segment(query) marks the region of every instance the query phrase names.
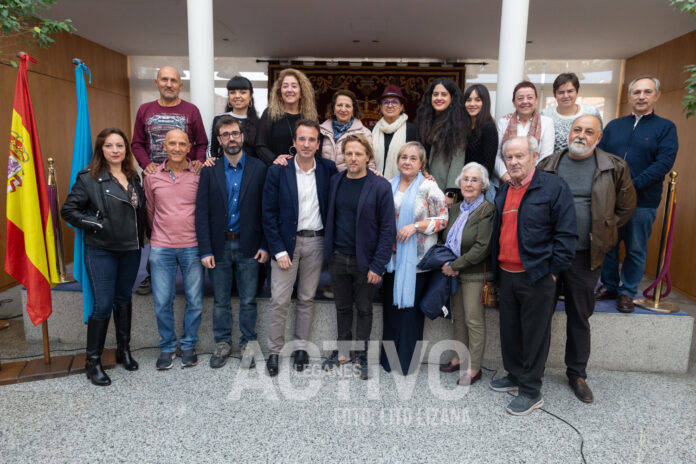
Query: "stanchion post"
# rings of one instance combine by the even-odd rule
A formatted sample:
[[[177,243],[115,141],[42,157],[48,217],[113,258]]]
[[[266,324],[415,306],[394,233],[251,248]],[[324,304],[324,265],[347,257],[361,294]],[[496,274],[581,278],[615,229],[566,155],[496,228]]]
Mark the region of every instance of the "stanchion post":
[[[660,277],[662,273],[666,257],[667,237],[671,234],[671,230],[673,226],[672,216],[676,199],[676,178],[679,174],[675,171],[670,172],[670,179],[667,199],[665,205],[665,214],[661,236],[656,273],[656,280],[659,279],[655,288],[653,298],[641,298],[635,300],[635,304],[652,311],[664,313],[671,313],[679,311],[679,306],[673,303],[661,301],[661,294],[663,281]]]

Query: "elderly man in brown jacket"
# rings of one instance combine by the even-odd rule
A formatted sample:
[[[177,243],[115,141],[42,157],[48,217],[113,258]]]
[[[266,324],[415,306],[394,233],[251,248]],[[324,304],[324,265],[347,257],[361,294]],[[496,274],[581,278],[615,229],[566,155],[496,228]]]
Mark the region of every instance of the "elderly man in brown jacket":
[[[537,165],[538,169],[558,175],[568,183],[573,195],[576,212],[579,239],[574,260],[570,268],[560,274],[557,283],[559,292],[564,293],[567,319],[567,336],[565,360],[570,385],[578,399],[587,403],[593,402],[593,394],[586,382],[586,368],[590,353],[590,330],[589,319],[595,307],[594,290],[600,275],[605,254],[617,243],[618,229],[630,219],[636,207],[636,195],[628,166],[622,159],[596,148],[602,136],[601,120],[594,116],[589,115],[578,117],[573,123],[569,135],[568,148],[544,159]]]

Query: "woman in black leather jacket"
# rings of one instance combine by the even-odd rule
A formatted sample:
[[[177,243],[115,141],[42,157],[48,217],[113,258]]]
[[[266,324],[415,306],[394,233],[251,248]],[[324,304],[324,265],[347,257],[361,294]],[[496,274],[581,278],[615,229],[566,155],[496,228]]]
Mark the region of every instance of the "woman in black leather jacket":
[[[138,271],[146,221],[145,197],[126,135],[119,129],[108,128],[101,131],[96,139],[93,157],[88,167],[80,172],[61,210],[62,217],[71,225],[85,230],[85,263],[95,298],[93,312],[88,319],[86,358],[87,377],[96,385],[106,386],[112,382],[101,366],[101,358],[111,313],[113,309],[117,343],[116,360],[128,370],[138,370],[138,363],[132,358],[129,346],[132,310],[131,293]]]

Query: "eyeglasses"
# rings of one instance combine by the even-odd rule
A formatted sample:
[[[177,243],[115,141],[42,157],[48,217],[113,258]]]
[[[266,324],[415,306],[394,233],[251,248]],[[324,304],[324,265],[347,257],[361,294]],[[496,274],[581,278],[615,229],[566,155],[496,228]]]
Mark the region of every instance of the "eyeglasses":
[[[474,177],[475,178],[463,177],[460,182],[462,183],[466,183],[477,184],[481,182],[481,179]]]
[[[314,137],[310,137],[300,136],[295,139],[302,144],[308,142],[311,144],[317,143],[318,139]]]
[[[382,105],[387,106],[396,106],[401,104],[401,101],[397,99],[392,99],[394,100],[384,100],[382,101]]]
[[[231,138],[238,139],[242,134],[242,132],[238,131],[235,131],[231,132],[226,132],[219,134],[220,139],[223,140],[228,140],[231,136]]]

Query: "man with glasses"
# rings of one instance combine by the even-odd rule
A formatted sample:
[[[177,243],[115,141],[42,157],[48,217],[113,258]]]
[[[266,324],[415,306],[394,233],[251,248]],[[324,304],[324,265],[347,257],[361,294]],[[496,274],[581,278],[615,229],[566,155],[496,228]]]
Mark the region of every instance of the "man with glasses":
[[[294,368],[301,372],[309,361],[307,351],[303,349],[310,335],[314,308],[314,298],[319,282],[323,260],[324,229],[326,221],[330,177],[337,172],[335,162],[315,155],[319,147],[319,125],[313,120],[299,120],[296,125],[293,140],[296,156],[287,160],[286,165],[274,164],[268,170],[263,196],[264,229],[272,258],[271,287],[272,296],[270,309],[268,374],[274,376],[278,374],[279,354],[284,344],[287,314],[295,282],[297,282],[297,297],[294,338],[298,344],[294,354]]]
[[[266,165],[258,159],[246,155],[242,148],[245,139],[240,122],[232,116],[226,115],[219,118],[214,129],[225,156],[212,166],[202,169],[196,204],[196,227],[201,263],[209,272],[214,292],[213,329],[216,348],[210,362],[211,368],[221,368],[225,363],[232,350],[232,314],[230,297],[233,279],[236,279],[240,302],[239,306],[240,346],[242,353],[241,368],[253,368],[255,364],[251,350],[246,349],[249,343],[257,339],[255,330],[257,315],[256,293],[258,276],[258,263],[265,263],[268,259],[262,225],[261,201],[266,172]]]

